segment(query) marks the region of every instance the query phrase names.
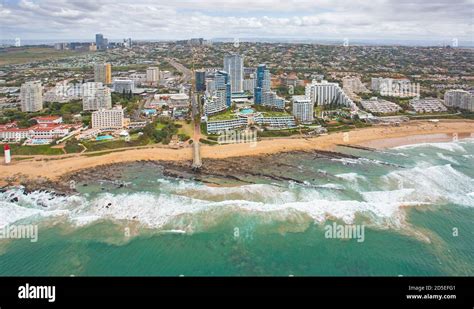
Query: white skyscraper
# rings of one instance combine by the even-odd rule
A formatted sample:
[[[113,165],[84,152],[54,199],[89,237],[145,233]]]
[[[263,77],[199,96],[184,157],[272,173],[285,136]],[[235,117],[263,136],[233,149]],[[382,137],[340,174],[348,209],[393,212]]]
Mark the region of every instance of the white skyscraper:
[[[88,83],[83,84],[82,88],[83,102],[83,110],[86,111],[104,109],[109,109],[112,107],[111,92],[109,88],[105,86],[101,83],[88,82]]]
[[[445,105],[449,107],[453,107],[469,111],[474,112],[474,92],[470,91],[460,90],[450,90],[445,92],[444,99]]]
[[[149,67],[146,71],[146,81],[149,83],[154,83],[159,82],[160,76],[160,71],[158,67]]]
[[[94,66],[94,81],[96,82],[100,82],[104,84],[111,84],[112,80],[112,76],[111,65],[110,63],[95,63]]]
[[[42,85],[40,81],[33,81],[24,83],[21,87],[20,93],[21,105],[21,110],[24,112],[35,112],[39,111],[43,109],[43,97],[42,93],[43,89]]]
[[[314,104],[310,101],[312,100],[307,99],[303,96],[296,96],[294,97],[293,98],[293,107],[292,112],[295,117],[299,122],[304,123],[309,123],[313,121],[314,119]]]
[[[305,94],[306,98],[310,100],[314,104],[315,102],[318,106],[325,105],[338,105],[350,107],[355,107],[355,105],[349,97],[345,94],[340,86],[336,83],[331,83],[324,80],[320,82],[313,80],[311,84],[306,84]]]
[[[243,76],[244,72],[243,63],[243,57],[237,54],[232,55],[226,55],[224,58],[224,71],[228,72],[230,76],[231,87],[231,91],[234,93],[243,92]]]

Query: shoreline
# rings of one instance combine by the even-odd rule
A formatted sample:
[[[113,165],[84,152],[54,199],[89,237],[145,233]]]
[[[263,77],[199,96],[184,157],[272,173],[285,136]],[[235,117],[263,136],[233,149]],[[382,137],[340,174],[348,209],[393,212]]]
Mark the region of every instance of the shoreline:
[[[318,150],[323,151],[332,151],[339,145],[369,147],[377,149],[390,148],[405,145],[434,142],[444,142],[453,140],[453,136],[459,139],[474,137],[474,120],[442,120],[435,123],[427,121],[415,121],[396,126],[376,126],[314,137],[263,139],[255,144],[234,144],[211,146],[203,144],[201,148],[204,165],[207,159],[227,159],[237,157],[248,157],[261,156],[296,151]],[[147,148],[145,149],[135,149],[109,153],[99,156],[91,156],[81,155],[64,158],[55,158],[55,156],[44,156],[30,160],[13,161],[11,165],[0,165],[0,187],[17,184],[23,181],[35,181],[39,179],[43,182],[54,182],[59,180],[63,177],[80,171],[108,165],[141,161],[157,161],[175,162],[183,165],[187,160],[191,166],[192,148],[173,149],[167,148]]]

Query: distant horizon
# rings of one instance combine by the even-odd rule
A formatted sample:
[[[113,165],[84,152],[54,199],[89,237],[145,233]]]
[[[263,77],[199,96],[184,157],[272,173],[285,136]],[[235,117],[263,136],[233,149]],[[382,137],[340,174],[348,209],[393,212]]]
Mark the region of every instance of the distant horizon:
[[[456,40],[474,46],[472,10],[474,9],[471,0],[438,0],[432,3],[421,0],[383,0],[379,1],[347,0],[245,0],[177,0],[173,1],[155,0],[123,0],[119,1],[107,0],[3,0],[0,4],[0,26],[3,38],[31,40],[41,38],[56,38],[63,41],[67,38],[92,39],[95,33],[103,33],[105,37],[121,39],[125,36],[140,40],[153,40],[157,37],[161,40],[176,40],[194,37],[215,38],[283,38],[295,40],[311,40],[315,37],[330,40],[342,40],[347,37],[349,41],[372,40],[376,41],[393,40],[403,40],[449,42]]]
[[[435,46],[468,47],[474,47],[474,41],[464,40],[460,40],[456,42],[447,39],[443,40],[433,39],[397,39],[393,38],[377,39],[365,38],[363,39],[347,39],[348,45],[373,46],[397,46],[426,47]],[[247,38],[239,38],[238,41],[244,43],[272,43],[295,44],[314,44],[343,45],[345,38],[300,38],[282,37],[278,38],[272,37],[249,37]],[[21,46],[34,45],[51,45],[57,43],[84,42],[95,42],[94,38],[54,39],[20,39]],[[199,36],[195,37],[172,39],[151,39],[135,39],[131,37],[132,41],[139,42],[172,42],[185,40],[189,40],[193,38],[201,38],[216,43],[232,43],[236,39],[229,37],[225,37],[207,38]],[[16,39],[0,39],[0,45],[9,44],[13,45]],[[123,42],[124,38],[108,38],[110,43]]]

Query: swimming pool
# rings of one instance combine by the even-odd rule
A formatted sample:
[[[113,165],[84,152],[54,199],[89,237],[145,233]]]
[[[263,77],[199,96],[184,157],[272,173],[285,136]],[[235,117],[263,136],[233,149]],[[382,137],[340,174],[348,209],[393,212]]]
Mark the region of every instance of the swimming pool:
[[[245,108],[240,110],[240,114],[247,115],[252,114],[256,111],[254,109],[250,108]]]
[[[113,137],[109,135],[106,135],[102,136],[98,136],[96,137],[96,141],[110,140],[114,138]]]

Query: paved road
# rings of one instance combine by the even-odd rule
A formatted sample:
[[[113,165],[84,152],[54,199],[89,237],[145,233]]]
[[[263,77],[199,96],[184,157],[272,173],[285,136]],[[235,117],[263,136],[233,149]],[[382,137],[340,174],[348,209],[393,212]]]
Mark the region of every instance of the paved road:
[[[193,140],[198,143],[201,137],[200,117],[199,108],[199,104],[198,100],[197,95],[192,93],[191,99],[192,109],[192,115],[194,123],[194,135]]]
[[[167,58],[167,61],[177,70],[182,73],[183,73],[182,80],[183,83],[186,84],[190,83],[190,82],[192,78],[192,71],[184,66],[180,63],[176,61],[177,60],[171,58]]]

